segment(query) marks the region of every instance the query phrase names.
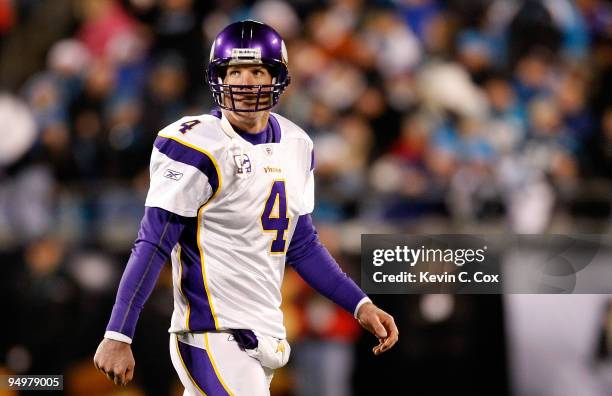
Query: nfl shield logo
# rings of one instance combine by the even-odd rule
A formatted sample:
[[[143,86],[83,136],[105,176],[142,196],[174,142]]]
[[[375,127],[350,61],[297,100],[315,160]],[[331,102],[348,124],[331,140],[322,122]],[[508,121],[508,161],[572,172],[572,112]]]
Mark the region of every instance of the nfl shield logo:
[[[271,156],[273,153],[273,151],[271,147],[270,146],[266,146],[265,149],[266,154],[269,156]]]

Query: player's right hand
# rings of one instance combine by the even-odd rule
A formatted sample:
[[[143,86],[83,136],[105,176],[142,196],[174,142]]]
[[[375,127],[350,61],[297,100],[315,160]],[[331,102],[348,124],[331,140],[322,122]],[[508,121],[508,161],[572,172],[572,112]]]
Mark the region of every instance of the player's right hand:
[[[125,385],[133,379],[135,363],[130,344],[110,339],[104,338],[99,345],[94,357],[94,364],[96,368],[104,373],[112,381],[118,385]]]

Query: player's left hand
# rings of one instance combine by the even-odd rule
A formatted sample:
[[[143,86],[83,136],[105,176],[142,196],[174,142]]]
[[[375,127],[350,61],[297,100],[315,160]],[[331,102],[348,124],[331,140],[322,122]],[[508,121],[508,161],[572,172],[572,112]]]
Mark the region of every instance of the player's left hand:
[[[382,310],[372,303],[368,302],[361,306],[357,314],[357,318],[361,326],[376,336],[379,340],[379,344],[373,348],[373,354],[378,355],[392,348],[398,340],[399,336],[399,332],[392,316]]]

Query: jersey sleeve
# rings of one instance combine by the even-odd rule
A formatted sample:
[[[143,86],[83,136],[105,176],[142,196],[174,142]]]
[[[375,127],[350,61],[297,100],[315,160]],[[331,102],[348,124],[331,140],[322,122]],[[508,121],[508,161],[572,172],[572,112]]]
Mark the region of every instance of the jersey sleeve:
[[[142,219],[138,235],[122,277],[106,332],[105,337],[128,343],[132,341],[140,313],[144,305],[154,288],[155,284],[164,264],[168,259],[184,228],[196,219],[178,216],[173,213],[157,208],[145,208],[145,213]]]
[[[219,187],[220,173],[214,157],[206,151],[174,137],[167,137],[159,135],[156,139],[151,159],[150,172],[150,188],[144,206],[161,208],[184,217],[197,217],[198,208],[202,205],[216,193]]]

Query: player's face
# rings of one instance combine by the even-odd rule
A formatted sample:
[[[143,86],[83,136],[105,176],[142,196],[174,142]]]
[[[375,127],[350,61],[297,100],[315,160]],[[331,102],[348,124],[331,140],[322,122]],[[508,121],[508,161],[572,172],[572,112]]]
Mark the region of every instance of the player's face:
[[[259,65],[236,65],[228,67],[223,83],[226,84],[239,86],[258,85],[267,85],[272,83],[272,77],[268,70],[264,67]],[[234,105],[236,109],[245,110],[249,110],[254,109],[257,104],[259,88],[247,88],[237,87],[233,89],[233,95]],[[264,107],[270,104],[271,99],[271,95],[265,95],[265,92],[268,92],[272,89],[268,88],[262,88],[259,97],[259,107]],[[224,98],[225,105],[232,107],[232,96],[226,94]]]
[[[264,67],[259,65],[234,65],[228,67],[223,83],[236,86],[253,85],[266,85],[272,83],[272,77],[268,70]],[[224,102],[226,106],[242,110],[251,110],[260,107],[267,107],[272,99],[270,95],[265,95],[266,90],[268,93],[272,88],[262,88],[259,97],[259,104],[257,104],[259,87],[251,88],[236,87],[232,89],[233,95],[228,94],[224,95]],[[254,112],[234,111],[223,110],[230,122],[235,126],[247,131],[252,132],[263,130],[267,123],[270,110],[266,110]],[[232,97],[234,102],[232,107]]]

